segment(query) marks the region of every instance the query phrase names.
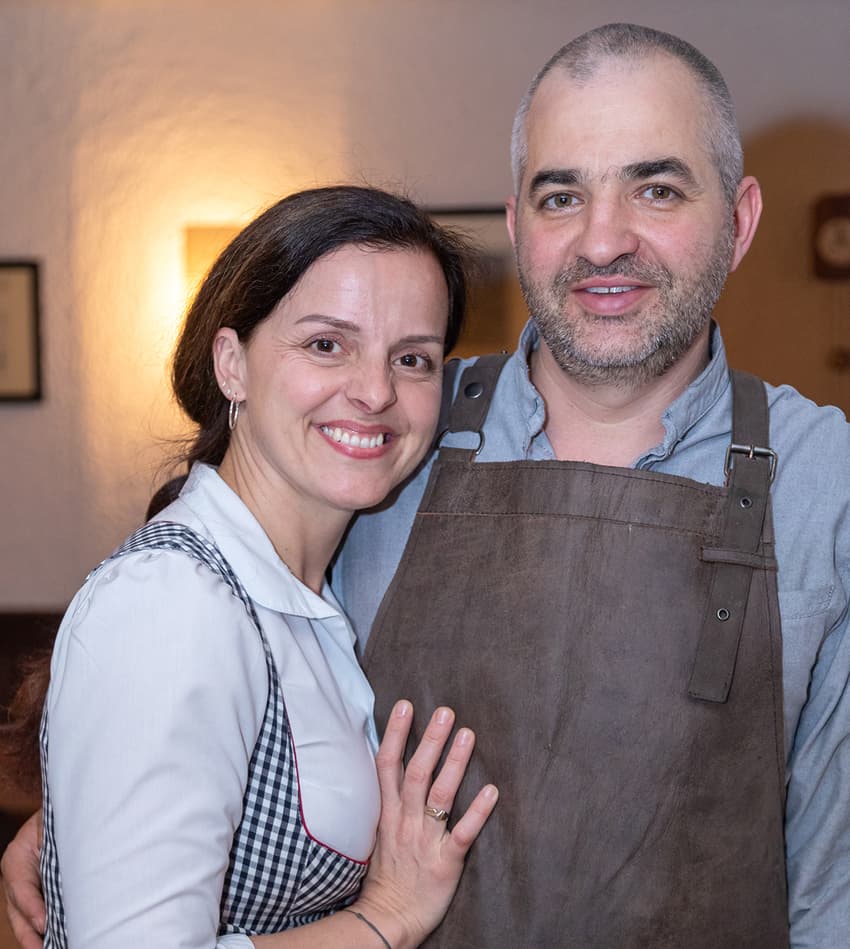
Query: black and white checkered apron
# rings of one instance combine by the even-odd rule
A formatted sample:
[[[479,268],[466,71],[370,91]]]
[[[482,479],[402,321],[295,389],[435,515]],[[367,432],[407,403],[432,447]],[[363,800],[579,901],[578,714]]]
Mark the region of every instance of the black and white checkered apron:
[[[294,751],[283,695],[274,661],[252,601],[216,545],[182,524],[155,521],[142,528],[92,573],[125,553],[160,549],[179,550],[203,563],[226,583],[245,606],[260,637],[265,653],[269,685],[267,706],[250,762],[241,823],[235,832],[222,896],[219,934],[240,933],[248,935],[273,933],[312,922],[349,903],[366,871],[366,865],[348,858],[311,839],[302,823]],[[63,949],[67,946],[60,867],[47,781],[48,719],[46,708],[41,727],[42,775],[44,791],[44,837],[41,858],[41,872],[47,908],[47,926],[44,942],[45,949]]]

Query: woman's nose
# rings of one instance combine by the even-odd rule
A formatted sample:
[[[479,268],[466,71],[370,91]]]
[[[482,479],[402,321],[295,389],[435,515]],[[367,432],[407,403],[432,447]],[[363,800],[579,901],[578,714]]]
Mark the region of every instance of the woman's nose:
[[[392,370],[384,361],[381,365],[361,363],[354,367],[346,389],[346,396],[362,410],[370,414],[375,414],[384,410],[394,403],[397,398]]]

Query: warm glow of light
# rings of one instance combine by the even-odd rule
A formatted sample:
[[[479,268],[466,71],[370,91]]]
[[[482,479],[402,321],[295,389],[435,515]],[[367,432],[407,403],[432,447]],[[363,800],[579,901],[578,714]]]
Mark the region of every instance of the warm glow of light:
[[[150,241],[152,259],[150,268],[157,277],[148,284],[144,309],[147,316],[147,336],[155,350],[157,359],[167,360],[179,331],[186,306],[185,279],[180,257],[181,237],[180,230],[176,228],[158,240],[153,235]]]
[[[220,225],[193,225],[184,227],[184,259],[186,294],[188,302],[196,292],[201,282],[220,253],[240,229],[237,224],[222,224]]]

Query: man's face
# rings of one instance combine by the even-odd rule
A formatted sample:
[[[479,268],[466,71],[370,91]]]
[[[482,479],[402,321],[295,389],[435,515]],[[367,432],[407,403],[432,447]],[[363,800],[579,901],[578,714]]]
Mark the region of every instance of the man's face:
[[[541,83],[527,117],[528,159],[517,198],[509,203],[508,220],[514,238],[521,283],[531,312],[550,351],[562,369],[590,383],[625,383],[645,381],[661,374],[693,348],[706,342],[710,316],[734,258],[735,228],[733,213],[724,201],[719,178],[707,150],[707,114],[701,90],[687,68],[667,56],[640,61],[605,60],[589,80],[578,84],[556,68]]]

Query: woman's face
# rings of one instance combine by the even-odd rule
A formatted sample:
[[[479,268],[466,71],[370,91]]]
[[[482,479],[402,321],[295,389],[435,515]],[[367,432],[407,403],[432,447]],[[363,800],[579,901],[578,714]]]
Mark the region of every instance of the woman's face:
[[[376,504],[414,469],[432,441],[440,407],[443,348],[448,312],[448,291],[442,271],[434,256],[421,250],[364,248],[348,244],[317,260],[242,346],[231,329],[220,330],[214,345],[219,382],[243,401],[228,453],[243,477],[281,504],[295,505],[306,514],[329,508],[349,513]]]

